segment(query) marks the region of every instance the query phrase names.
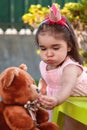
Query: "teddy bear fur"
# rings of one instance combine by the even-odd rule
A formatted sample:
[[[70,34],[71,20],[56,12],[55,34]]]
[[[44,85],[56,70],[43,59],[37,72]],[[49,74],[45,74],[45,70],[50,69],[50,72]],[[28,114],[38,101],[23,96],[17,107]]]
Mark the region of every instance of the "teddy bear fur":
[[[54,123],[50,122],[48,122],[49,116],[47,111],[39,106],[37,110],[33,112],[29,112],[30,110],[29,111],[24,107],[27,102],[33,102],[33,101],[38,99],[38,94],[35,88],[32,87],[33,84],[35,84],[35,82],[33,78],[31,76],[26,70],[27,70],[27,66],[23,64],[22,64],[18,67],[10,67],[6,69],[1,73],[0,78],[0,94],[2,98],[2,100],[0,103],[0,130],[58,130],[58,126]],[[35,119],[32,119],[32,117],[30,113],[33,113]]]

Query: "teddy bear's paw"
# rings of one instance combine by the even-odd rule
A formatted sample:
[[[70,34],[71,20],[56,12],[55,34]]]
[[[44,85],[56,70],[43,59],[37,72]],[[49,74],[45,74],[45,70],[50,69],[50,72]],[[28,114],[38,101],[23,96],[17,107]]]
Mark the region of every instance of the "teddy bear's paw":
[[[54,123],[50,122],[46,122],[41,124],[37,127],[41,130],[58,130],[58,125]]]

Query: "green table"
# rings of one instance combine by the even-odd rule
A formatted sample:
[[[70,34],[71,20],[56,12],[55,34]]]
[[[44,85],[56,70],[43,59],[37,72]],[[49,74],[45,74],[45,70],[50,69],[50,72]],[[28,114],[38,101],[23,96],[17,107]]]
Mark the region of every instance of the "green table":
[[[87,125],[87,97],[71,97],[62,104],[54,108],[56,109],[53,110],[53,114],[52,121],[56,123],[60,126],[60,130],[62,129],[62,125],[64,117],[64,115],[66,115],[73,118],[74,119],[80,122],[85,125]]]

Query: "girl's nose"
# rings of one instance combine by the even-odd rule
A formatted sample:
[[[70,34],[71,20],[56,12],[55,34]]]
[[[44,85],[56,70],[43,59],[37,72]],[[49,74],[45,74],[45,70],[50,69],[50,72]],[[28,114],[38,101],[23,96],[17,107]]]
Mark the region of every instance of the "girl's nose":
[[[47,50],[47,55],[48,57],[53,56],[53,52],[51,50]]]

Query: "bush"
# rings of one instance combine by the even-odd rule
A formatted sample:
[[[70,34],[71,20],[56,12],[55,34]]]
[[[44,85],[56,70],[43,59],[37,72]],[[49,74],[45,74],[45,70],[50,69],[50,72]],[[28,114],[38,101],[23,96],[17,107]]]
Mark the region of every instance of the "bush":
[[[33,29],[37,28],[40,23],[46,18],[49,11],[49,8],[47,7],[42,7],[42,5],[38,4],[36,5],[31,5],[29,9],[28,8],[28,13],[25,13],[22,17],[22,21],[26,24],[27,24],[32,27],[33,27]],[[56,6],[59,6],[57,3]]]
[[[38,26],[43,20],[46,16],[47,12],[48,14],[49,9],[47,7],[43,7],[39,4],[37,5],[31,5],[29,9],[28,8],[28,13],[25,13],[22,17],[23,22],[26,24],[28,24],[35,29],[35,28],[39,27]]]
[[[79,3],[71,2],[65,4],[62,10],[61,9],[61,13],[67,17],[70,21],[72,23],[73,27],[80,30],[84,30],[85,29],[86,31],[87,27],[87,0],[83,0]]]

